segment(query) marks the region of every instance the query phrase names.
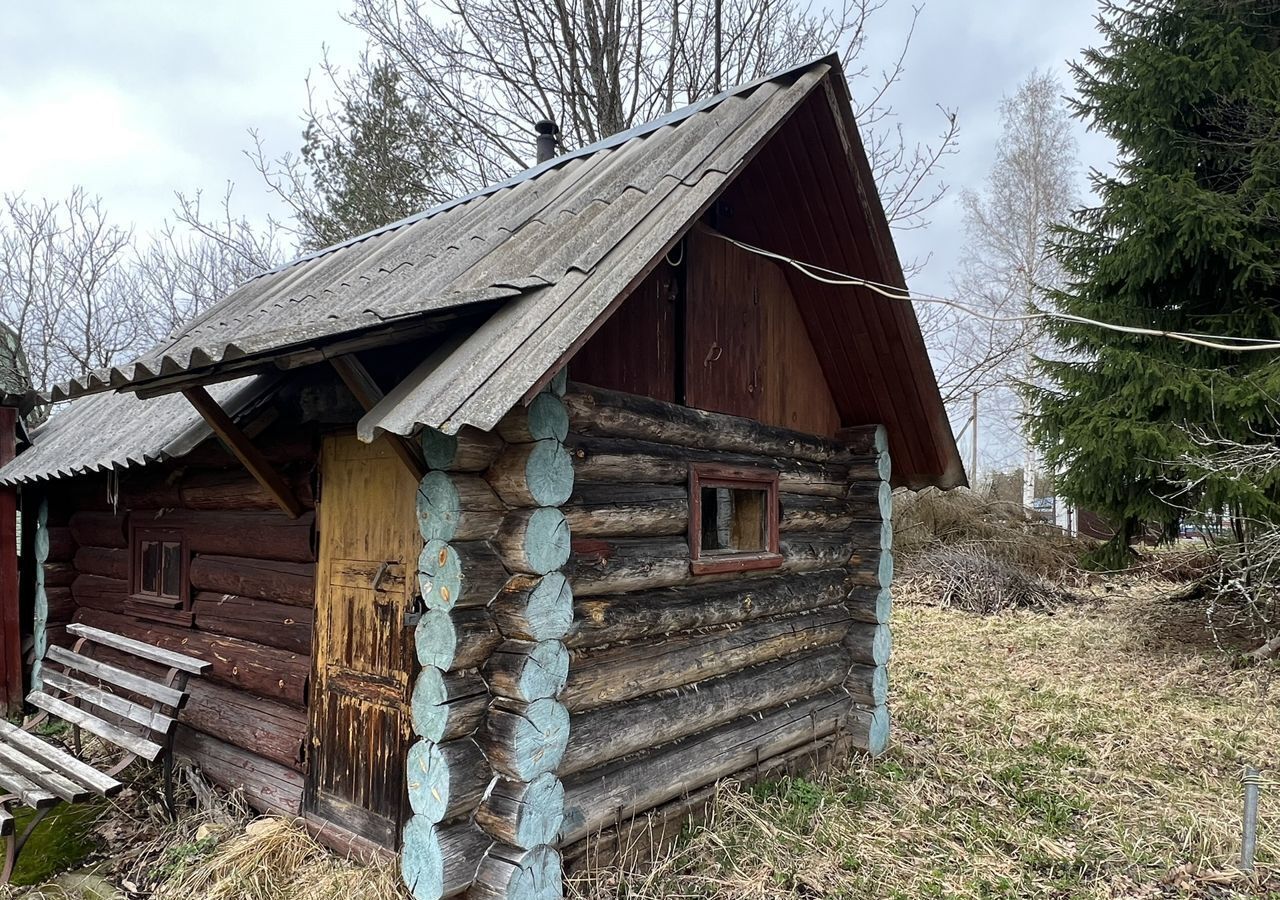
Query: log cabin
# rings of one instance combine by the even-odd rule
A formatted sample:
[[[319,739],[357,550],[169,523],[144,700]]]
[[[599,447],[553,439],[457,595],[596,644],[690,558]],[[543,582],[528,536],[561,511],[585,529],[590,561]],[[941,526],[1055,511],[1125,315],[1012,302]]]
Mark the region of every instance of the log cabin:
[[[912,306],[862,288],[828,284],[783,261],[786,257],[906,289],[836,58],[830,56],[729,91],[588,147],[551,157],[508,181],[302,258],[248,282],[147,356],[59,387],[50,399],[67,403],[0,472],[0,483],[19,490],[24,511],[23,603],[37,656],[75,620],[212,661],[182,714],[178,750],[216,782],[242,790],[257,808],[297,816],[334,847],[396,854],[415,898],[560,896],[562,871],[589,848],[621,847],[640,826],[667,837],[705,804],[715,783],[823,766],[852,752],[880,753],[887,744],[892,489],[963,484],[964,474]]]

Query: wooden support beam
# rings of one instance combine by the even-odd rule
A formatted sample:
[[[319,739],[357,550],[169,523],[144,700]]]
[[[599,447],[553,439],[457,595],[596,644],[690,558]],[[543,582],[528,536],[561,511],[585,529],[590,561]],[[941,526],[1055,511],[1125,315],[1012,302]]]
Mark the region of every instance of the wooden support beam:
[[[0,705],[7,714],[22,708],[23,684],[19,603],[18,542],[17,525],[17,487],[0,486]],[[0,407],[0,467],[9,462],[16,456],[16,437],[18,422],[18,410],[13,407]]]
[[[383,399],[384,393],[378,386],[364,366],[353,353],[339,356],[330,357],[330,363],[361,406],[367,412]],[[408,468],[415,478],[420,479],[427,473],[420,451],[406,438],[388,433],[383,433],[392,449]]]
[[[182,393],[216,434],[284,511],[293,518],[297,518],[303,513],[304,508],[291,489],[286,481],[225,411],[220,407],[203,386],[195,386],[183,389]]]

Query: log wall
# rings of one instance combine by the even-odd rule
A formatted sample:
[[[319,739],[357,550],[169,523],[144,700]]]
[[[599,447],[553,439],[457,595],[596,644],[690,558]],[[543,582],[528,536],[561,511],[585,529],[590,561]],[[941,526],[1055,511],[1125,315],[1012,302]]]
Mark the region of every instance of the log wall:
[[[563,818],[563,788],[555,773],[567,743],[568,711],[559,699],[567,677],[569,653],[563,641],[572,621],[572,596],[561,570],[570,553],[568,524],[560,506],[568,500],[573,488],[573,462],[565,446],[569,420],[558,391],[550,390],[509,414],[491,435],[468,430],[454,436],[428,430],[421,439],[428,471],[418,489],[418,519],[425,544],[417,572],[426,610],[415,629],[415,648],[420,669],[413,684],[412,721],[417,738],[408,755],[408,788],[413,815],[405,826],[401,854],[403,878],[415,897],[424,900],[463,893],[485,898],[559,895],[560,856],[553,847]]]
[[[181,711],[177,750],[219,784],[241,789],[258,809],[296,815],[301,811],[311,656],[315,553],[313,477],[315,431],[296,426],[260,435],[256,443],[282,468],[306,510],[295,520],[278,509],[234,458],[212,441],[181,461],[124,472],[110,482],[102,475],[55,483],[47,488],[37,525],[36,556],[41,559],[36,608],[37,642],[66,642],[65,626],[73,619],[213,662],[208,674],[191,682],[189,704]],[[182,530],[191,556],[187,574],[191,600],[188,610],[150,609],[129,599],[129,529],[131,525]],[[112,662],[138,665],[137,661],[120,657]]]
[[[889,461],[882,428],[845,429],[835,441],[625,394],[577,386],[564,398],[571,424],[567,443],[575,462],[574,491],[564,508],[574,536],[567,570],[575,598],[573,621],[564,641],[572,653],[562,701],[570,713],[568,745],[557,771],[565,787],[565,812],[559,843],[568,862],[581,855],[589,837],[620,846],[615,833],[626,823],[688,814],[716,779],[792,769],[802,761],[830,758],[853,747],[876,754],[887,744],[888,585],[891,578]],[[695,577],[690,566],[688,474],[692,461],[772,469],[780,475],[780,568]]]

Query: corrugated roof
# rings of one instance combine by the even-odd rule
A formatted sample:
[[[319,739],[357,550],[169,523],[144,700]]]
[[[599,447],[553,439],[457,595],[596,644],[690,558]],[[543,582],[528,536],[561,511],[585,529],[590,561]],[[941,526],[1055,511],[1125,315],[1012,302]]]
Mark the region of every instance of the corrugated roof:
[[[503,183],[318,252],[246,283],[165,345],[130,364],[95,372],[53,392],[55,399],[120,388],[135,389],[157,379],[282,352],[408,317],[421,317],[487,300],[510,301],[454,367],[449,394],[459,405],[443,416],[472,424],[497,421],[492,410],[515,384],[528,379],[504,369],[504,352],[529,351],[514,364],[536,379],[555,361],[549,348],[560,343],[563,323],[555,315],[567,298],[598,297],[617,282],[618,260],[662,248],[738,166],[760,137],[778,124],[836,62],[820,61],[735,89],[541,165]],[[545,325],[553,329],[535,342],[546,350],[529,346],[533,333]],[[601,303],[587,302],[575,319]],[[474,410],[460,409],[475,395]]]
[[[184,396],[175,393],[144,401],[131,393],[111,393],[84,398],[66,406],[33,432],[33,445],[0,470],[0,484],[17,484],[134,467],[186,455],[212,433]],[[263,394],[273,380],[268,376],[252,376],[209,386],[209,393],[233,416]]]

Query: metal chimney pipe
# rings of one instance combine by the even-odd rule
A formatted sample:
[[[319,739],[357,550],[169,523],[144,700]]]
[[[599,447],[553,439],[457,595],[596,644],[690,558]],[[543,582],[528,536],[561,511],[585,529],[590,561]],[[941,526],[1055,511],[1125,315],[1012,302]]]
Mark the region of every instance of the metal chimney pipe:
[[[559,129],[554,121],[547,119],[543,119],[534,124],[534,128],[537,134],[536,143],[536,160],[539,164],[551,159],[556,155],[556,147]]]

